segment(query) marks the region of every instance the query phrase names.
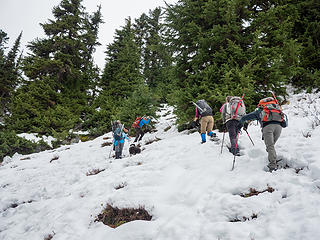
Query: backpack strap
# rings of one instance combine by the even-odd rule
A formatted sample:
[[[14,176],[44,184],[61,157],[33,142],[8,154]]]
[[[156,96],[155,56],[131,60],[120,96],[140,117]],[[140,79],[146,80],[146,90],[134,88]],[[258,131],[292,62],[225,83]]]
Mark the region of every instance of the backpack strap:
[[[233,117],[234,120],[237,116],[237,113],[240,105],[243,100],[243,99],[245,95],[244,93],[242,96],[242,97],[238,103],[236,108],[235,113]]]

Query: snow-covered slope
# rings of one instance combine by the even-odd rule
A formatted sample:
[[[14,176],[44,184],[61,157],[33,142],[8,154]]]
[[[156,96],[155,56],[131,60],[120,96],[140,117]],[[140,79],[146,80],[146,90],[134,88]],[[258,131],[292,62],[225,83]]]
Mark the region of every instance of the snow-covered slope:
[[[0,170],[0,240],[42,239],[54,232],[53,240],[76,240],[83,239],[106,240],[144,239],[183,240],[236,240],[240,239],[257,240],[320,240],[320,146],[320,128],[312,126],[316,118],[314,107],[320,108],[320,95],[311,95],[301,94],[293,96],[284,108],[289,117],[289,127],[283,130],[276,147],[277,153],[287,167],[271,173],[264,171],[267,161],[267,155],[259,126],[250,124],[248,131],[256,146],[253,146],[245,132],[240,135],[240,145],[243,156],[237,157],[234,171],[230,171],[232,166],[233,157],[225,147],[220,155],[221,146],[211,141],[201,145],[199,133],[177,132],[172,107],[164,106],[158,114],[162,115],[157,124],[157,132],[145,135],[144,142],[158,138],[162,140],[143,146],[145,149],[141,154],[118,160],[108,158],[110,146],[100,147],[110,133],[91,141],[62,147],[58,149],[25,156],[19,155],[7,159]],[[144,206],[153,217],[151,221],[135,221],[124,224],[114,229],[94,220],[107,203],[120,208]],[[269,187],[274,188],[273,192],[267,191],[253,197],[243,197],[239,195],[249,193],[251,187],[261,192]],[[93,169],[106,169],[96,175],[86,176]],[[114,189],[120,185],[124,185],[122,189]],[[124,148],[127,155],[128,143]],[[222,133],[216,133],[222,140]]]

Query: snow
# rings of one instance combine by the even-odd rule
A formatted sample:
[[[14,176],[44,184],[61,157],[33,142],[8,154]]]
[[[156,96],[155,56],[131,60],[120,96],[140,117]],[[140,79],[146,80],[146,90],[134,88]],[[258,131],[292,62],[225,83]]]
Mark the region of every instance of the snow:
[[[51,136],[44,136],[38,137],[36,133],[20,133],[22,134],[17,134],[17,136],[21,137],[36,143],[42,140],[47,143],[51,148],[52,146],[52,141],[56,141],[56,139]]]
[[[0,240],[27,239],[42,239],[54,232],[53,240],[106,239],[118,240],[137,239],[157,239],[210,240],[214,239],[227,240],[241,239],[256,240],[320,240],[320,165],[319,156],[320,126],[312,128],[312,122],[317,118],[312,106],[320,108],[320,95],[315,93],[309,94],[304,93],[290,96],[290,104],[283,107],[289,118],[289,127],[284,129],[276,145],[277,154],[289,167],[271,173],[266,171],[267,157],[259,126],[254,123],[250,124],[248,131],[254,142],[254,147],[244,131],[240,136],[239,144],[243,155],[236,158],[235,169],[231,171],[233,157],[225,147],[220,155],[221,145],[209,141],[205,144],[200,144],[201,139],[199,133],[178,132],[175,125],[175,118],[172,107],[164,105],[159,112],[161,116],[156,126],[158,131],[144,136],[144,143],[159,137],[160,141],[142,145],[145,149],[141,154],[121,159],[109,159],[110,146],[100,147],[112,133],[109,133],[93,140],[25,156],[16,153],[12,158],[7,157],[5,163],[0,168]],[[114,229],[93,220],[108,203],[120,208],[144,206],[153,217],[151,221],[133,221],[122,225]],[[255,196],[244,198],[239,195],[248,192],[251,187],[262,192],[269,186],[273,188],[274,192],[265,192]],[[87,176],[86,173],[94,169],[106,169],[97,175]],[[311,137],[305,138],[302,133],[310,130]],[[250,220],[235,222],[230,222],[237,219],[243,220],[243,216]],[[129,144],[126,143],[124,151],[128,155]],[[121,184],[126,186],[116,191],[115,187]],[[222,133],[216,133],[222,140]],[[229,141],[226,134],[225,142]],[[14,203],[19,206],[13,208]],[[19,160],[28,157],[28,160]],[[252,219],[253,214],[258,216]]]

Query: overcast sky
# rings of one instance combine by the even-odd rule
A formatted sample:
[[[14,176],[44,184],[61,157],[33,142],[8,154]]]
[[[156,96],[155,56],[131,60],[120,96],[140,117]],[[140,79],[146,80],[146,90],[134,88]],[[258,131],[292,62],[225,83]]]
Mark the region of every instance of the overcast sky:
[[[11,47],[13,43],[21,31],[23,31],[21,48],[24,49],[27,42],[31,41],[37,37],[45,37],[44,33],[39,23],[47,22],[48,19],[53,19],[52,10],[53,7],[59,5],[60,0],[0,0],[0,29],[7,33],[9,38],[9,42],[8,46]],[[99,41],[103,46],[98,47],[95,56],[95,61],[101,69],[104,67],[104,60],[105,56],[104,52],[107,44],[112,42],[115,30],[124,25],[124,21],[129,15],[133,19],[138,18],[143,13],[148,13],[149,9],[153,9],[159,6],[165,6],[164,0],[83,0],[83,4],[86,8],[87,12],[91,13],[97,9],[97,5],[101,4],[102,8],[102,13],[104,24],[100,25],[99,36]],[[176,2],[179,0],[166,0],[167,3],[171,4]]]

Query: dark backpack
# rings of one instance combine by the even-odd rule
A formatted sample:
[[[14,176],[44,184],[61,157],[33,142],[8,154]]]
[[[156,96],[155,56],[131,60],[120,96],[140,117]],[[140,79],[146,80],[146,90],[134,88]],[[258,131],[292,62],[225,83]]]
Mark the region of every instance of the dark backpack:
[[[129,153],[132,155],[135,155],[141,153],[140,145],[131,144],[129,149]]]
[[[112,126],[112,130],[114,139],[118,141],[122,139],[123,139],[122,132],[123,134],[123,125],[116,122],[114,122]]]
[[[197,108],[201,116],[208,116],[212,115],[212,110],[211,108],[206,101],[202,99],[203,100],[198,100],[195,105],[196,105]]]
[[[139,126],[139,124],[142,118],[141,117],[137,117],[133,123],[132,126],[132,128],[138,128]]]

